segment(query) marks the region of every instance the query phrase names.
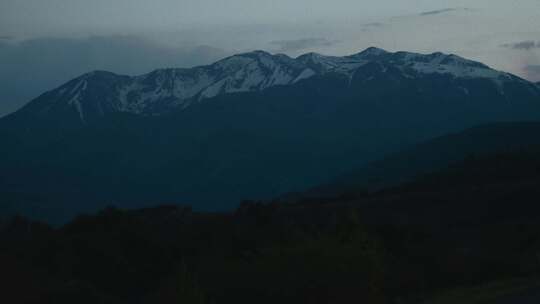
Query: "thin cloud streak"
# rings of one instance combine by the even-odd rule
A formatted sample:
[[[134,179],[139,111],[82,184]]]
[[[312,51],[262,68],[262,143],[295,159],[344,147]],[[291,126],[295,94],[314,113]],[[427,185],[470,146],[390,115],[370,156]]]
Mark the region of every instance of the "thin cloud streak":
[[[529,50],[533,49],[540,48],[540,40],[539,42],[531,41],[533,40],[528,40],[526,41],[520,41],[522,42],[503,44],[502,47],[509,48],[517,50]]]
[[[435,10],[431,11],[428,11],[420,13],[420,16],[425,16],[441,14],[456,11],[460,9],[456,8],[446,8],[444,9]]]

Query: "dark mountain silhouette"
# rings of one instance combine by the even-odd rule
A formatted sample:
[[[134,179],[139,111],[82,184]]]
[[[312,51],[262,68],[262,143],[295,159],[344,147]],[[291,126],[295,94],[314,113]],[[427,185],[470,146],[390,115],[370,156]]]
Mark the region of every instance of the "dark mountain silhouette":
[[[349,191],[356,191],[361,190],[371,192],[397,185],[413,180],[419,176],[440,170],[469,158],[480,157],[498,153],[511,152],[527,149],[532,146],[540,145],[540,139],[536,136],[540,131],[540,122],[510,122],[484,125],[432,139],[396,153],[357,169],[352,170],[329,183],[314,188],[306,193],[290,194],[291,198],[299,195],[304,197],[315,196],[332,196]]]
[[[537,199],[540,191],[540,147],[531,147],[518,152],[494,154],[467,159],[435,173],[423,176],[408,184],[361,196],[341,195],[331,199],[323,197],[291,202],[244,202],[232,213],[198,213],[187,208],[168,206],[128,211],[108,208],[92,216],[81,216],[61,227],[55,228],[19,217],[0,223],[0,282],[3,288],[2,299],[10,303],[273,303],[349,303],[359,301],[365,303],[430,303],[434,296],[434,303],[454,303],[452,296],[476,300],[481,303],[538,288],[540,237],[540,210]]]

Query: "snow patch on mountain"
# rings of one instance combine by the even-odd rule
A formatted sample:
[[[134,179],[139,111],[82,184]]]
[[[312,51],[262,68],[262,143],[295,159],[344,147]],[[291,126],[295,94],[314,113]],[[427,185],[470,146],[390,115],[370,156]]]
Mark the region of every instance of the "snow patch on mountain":
[[[302,72],[294,81],[294,83],[301,81],[299,80],[307,79],[317,74],[316,73],[316,72],[309,68],[307,68],[302,71]]]
[[[327,56],[316,53],[309,53],[297,57],[298,61],[318,74],[322,74],[330,72],[335,72],[345,74],[350,76],[353,71],[357,68],[369,62],[369,61],[362,58],[358,58],[353,56],[342,57],[332,56]]]
[[[85,121],[83,109],[81,102],[81,95],[83,95],[87,88],[88,84],[88,83],[86,79],[79,81],[76,86],[74,86],[70,93],[71,93],[72,96],[68,102],[69,105],[74,105],[78,113],[80,118],[83,122]]]
[[[435,53],[428,55],[423,55],[411,53],[406,53],[402,54],[396,53],[403,57],[402,62],[404,66],[409,67],[420,73],[427,74],[447,74],[457,78],[487,78],[492,80],[499,84],[506,80],[511,80],[511,76],[509,74],[492,69],[485,65],[477,62],[471,61],[455,55],[449,55],[441,53]]]
[[[134,77],[129,83],[118,89],[117,96],[120,111],[129,112],[140,114],[150,111],[154,108],[153,102],[157,100],[168,100],[170,107],[183,108],[194,102],[224,94],[262,90],[277,85],[289,85],[306,78],[313,76],[315,73],[298,64],[292,59],[284,55],[274,55],[261,51],[232,56],[219,61],[211,65],[188,69],[175,69],[159,70],[146,75]]]

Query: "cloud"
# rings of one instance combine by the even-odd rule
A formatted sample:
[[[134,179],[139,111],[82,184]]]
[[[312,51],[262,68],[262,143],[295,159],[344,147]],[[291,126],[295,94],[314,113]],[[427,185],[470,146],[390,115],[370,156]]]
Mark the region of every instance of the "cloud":
[[[15,38],[11,36],[5,35],[0,35],[0,48],[6,45],[12,44]]]
[[[526,41],[520,41],[522,42],[503,44],[502,47],[510,48],[518,50],[529,50],[537,48],[540,48],[540,40],[539,42],[531,41],[533,40],[528,40]]]
[[[306,49],[318,47],[323,47],[332,46],[339,42],[337,41],[331,41],[324,38],[307,38],[303,39],[289,40],[284,40],[272,41],[271,44],[278,47],[278,52],[284,52],[284,53],[301,51]]]
[[[527,78],[533,81],[540,81],[540,65],[529,65],[525,67],[525,73],[527,74]]]
[[[367,23],[361,24],[361,26],[360,30],[363,32],[369,32],[371,31],[383,29],[386,25],[385,23],[377,22],[369,22],[371,23]]]
[[[444,8],[446,9],[442,9],[436,10],[428,11],[420,13],[420,16],[425,16],[436,15],[445,13],[452,12],[460,10],[459,8]]]
[[[372,22],[371,23],[367,23],[363,24],[364,27],[371,28],[375,28],[382,27],[386,24],[379,22]]]
[[[92,37],[74,39],[66,38],[43,38],[11,43],[0,43],[0,90],[0,117],[18,108],[33,98],[46,91],[54,88],[69,80],[82,74],[94,70],[106,70],[121,74],[135,75],[149,72],[157,68],[178,67],[187,67],[210,63],[229,54],[223,50],[207,46],[200,46],[196,45],[180,47],[165,46],[136,36],[96,36]]]

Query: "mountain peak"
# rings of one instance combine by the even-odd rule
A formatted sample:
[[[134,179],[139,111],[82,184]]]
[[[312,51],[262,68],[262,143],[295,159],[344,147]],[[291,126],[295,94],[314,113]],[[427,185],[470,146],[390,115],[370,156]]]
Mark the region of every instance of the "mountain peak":
[[[273,55],[268,52],[261,50],[253,50],[253,51],[237,54],[234,56],[252,57],[272,57]]]
[[[381,48],[374,47],[372,46],[357,54],[360,55],[366,56],[370,55],[373,56],[377,56],[382,55],[390,53],[389,52]]]
[[[236,72],[245,68],[251,65],[257,64],[259,63],[266,66],[274,66],[280,62],[289,61],[294,61],[286,55],[280,54],[274,55],[265,51],[259,50],[249,52],[236,54],[225,58],[219,61],[212,65],[226,70]]]
[[[107,76],[114,76],[118,75],[114,73],[109,71],[101,70],[94,70],[92,71],[87,73],[82,76],[91,77],[98,76],[96,77]]]
[[[314,52],[309,52],[304,54],[303,54],[297,57],[296,59],[307,58],[318,58],[325,57],[324,55]]]

